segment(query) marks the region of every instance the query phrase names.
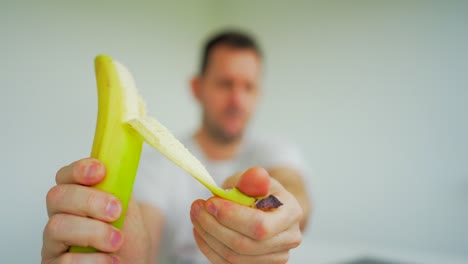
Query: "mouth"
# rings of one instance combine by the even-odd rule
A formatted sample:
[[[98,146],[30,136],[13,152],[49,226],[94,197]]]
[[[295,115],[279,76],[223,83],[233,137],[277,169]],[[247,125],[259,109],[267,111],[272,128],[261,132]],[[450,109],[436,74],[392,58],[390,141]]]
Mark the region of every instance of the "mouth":
[[[223,114],[223,115],[229,119],[233,119],[242,118],[244,115],[244,111],[238,108],[231,107],[231,108],[226,109]]]

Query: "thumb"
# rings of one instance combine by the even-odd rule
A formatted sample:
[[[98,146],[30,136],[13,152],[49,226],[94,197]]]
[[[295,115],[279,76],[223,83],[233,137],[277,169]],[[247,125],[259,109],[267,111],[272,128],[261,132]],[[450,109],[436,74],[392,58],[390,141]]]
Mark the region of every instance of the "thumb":
[[[268,173],[264,168],[258,167],[253,167],[244,172],[240,177],[236,185],[239,190],[246,195],[255,197],[264,196],[268,195],[269,191],[270,183],[270,177]]]

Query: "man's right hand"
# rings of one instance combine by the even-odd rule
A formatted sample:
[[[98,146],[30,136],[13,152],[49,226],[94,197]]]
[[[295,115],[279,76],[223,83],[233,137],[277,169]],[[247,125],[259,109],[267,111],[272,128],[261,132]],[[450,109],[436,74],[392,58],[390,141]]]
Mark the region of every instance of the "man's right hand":
[[[87,158],[75,162],[62,168],[57,172],[56,179],[57,185],[51,188],[47,195],[47,208],[49,220],[44,230],[43,238],[42,259],[42,264],[69,263],[147,263],[149,256],[150,239],[143,222],[139,207],[132,199],[129,203],[125,222],[121,231],[113,227],[110,222],[117,220],[120,216],[122,211],[122,205],[116,197],[102,191],[89,187],[100,182],[105,177],[106,171],[105,167],[99,160]],[[71,245],[96,248],[103,253],[71,253],[67,251]]]

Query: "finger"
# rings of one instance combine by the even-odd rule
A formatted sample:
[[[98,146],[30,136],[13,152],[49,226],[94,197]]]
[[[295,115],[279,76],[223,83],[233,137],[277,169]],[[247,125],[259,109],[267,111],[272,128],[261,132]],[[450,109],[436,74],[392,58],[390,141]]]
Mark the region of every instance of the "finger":
[[[198,234],[196,230],[193,230],[193,234],[196,242],[200,250],[208,259],[211,263],[222,264],[231,264],[228,262],[220,256],[206,244],[206,243]]]
[[[231,249],[203,230],[194,229],[194,236],[198,236],[206,245],[210,249],[218,256],[229,263],[256,264],[286,263],[289,257],[288,249],[286,250],[269,254],[255,255],[243,255],[236,252]]]
[[[56,184],[63,184],[72,183],[85,185],[90,186],[98,183],[104,178],[106,171],[105,167],[103,163],[96,159],[90,158],[85,158],[72,163],[59,169],[56,175]]]
[[[272,211],[264,211],[240,205],[230,201],[216,197],[209,198],[205,204],[205,208],[218,222],[232,230],[235,230],[255,240],[263,240],[268,239],[277,234],[289,228],[302,217],[302,210],[297,201],[292,195],[283,188],[277,185],[278,192],[274,194],[284,205]]]
[[[83,254],[75,253],[67,253],[62,255],[58,258],[51,262],[49,263],[52,264],[65,264],[69,263],[78,264],[93,264],[97,263],[102,264],[113,264],[120,263],[120,259],[116,256],[108,254],[102,253],[87,253]]]
[[[115,197],[103,191],[96,189],[74,184],[60,184],[51,188],[46,197],[49,217],[58,213],[66,213],[81,216],[86,216],[108,222],[111,222],[116,220],[121,216],[122,208],[120,201]]]
[[[285,231],[278,234],[267,240],[258,241],[248,237],[240,233],[230,229],[218,223],[215,218],[203,209],[203,201],[196,201],[192,206],[191,219],[194,227],[204,239],[212,248],[216,248],[213,243],[223,244],[231,250],[242,255],[263,255],[288,250],[296,247],[302,242],[302,236],[298,224]],[[215,239],[215,240],[209,238],[211,237]],[[199,209],[196,208],[198,205]]]
[[[270,177],[268,173],[265,169],[258,167],[253,167],[244,172],[240,177],[238,181],[236,186],[240,191],[249,196],[257,197],[261,196],[265,196],[269,194]]]
[[[69,246],[72,245],[83,247],[93,247],[104,252],[115,252],[120,248],[123,242],[123,237],[120,231],[109,224],[96,220],[90,218],[80,217],[72,215],[62,214],[57,214],[50,218],[44,230],[43,239],[43,256],[46,258],[53,258],[67,251]]]

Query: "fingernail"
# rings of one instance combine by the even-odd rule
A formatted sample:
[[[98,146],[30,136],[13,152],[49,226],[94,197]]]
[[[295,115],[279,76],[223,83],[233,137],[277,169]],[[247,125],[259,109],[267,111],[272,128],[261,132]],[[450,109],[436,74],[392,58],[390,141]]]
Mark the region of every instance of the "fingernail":
[[[212,202],[207,202],[207,211],[212,215],[216,217],[217,215],[217,209],[214,203]]]
[[[98,170],[98,166],[95,162],[91,162],[93,163],[88,164],[85,169],[85,176],[90,179],[93,179],[96,175]]]
[[[111,244],[114,248],[115,247],[119,246],[122,240],[122,236],[120,232],[116,230],[114,230],[113,232],[112,230],[111,239]]]
[[[201,210],[199,203],[195,203],[191,212],[191,213],[194,218],[197,218],[200,212],[200,208]]]
[[[117,202],[119,201],[114,200],[110,200],[107,205],[106,208],[107,214],[112,217],[118,217],[120,213],[121,209],[120,203]]]

